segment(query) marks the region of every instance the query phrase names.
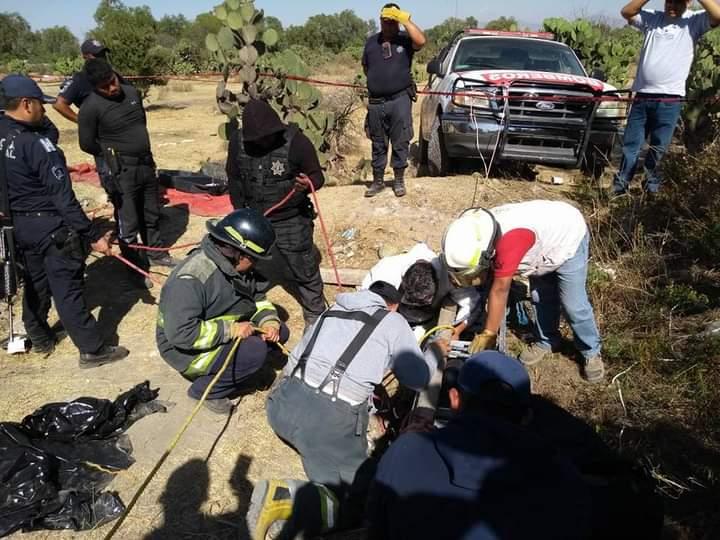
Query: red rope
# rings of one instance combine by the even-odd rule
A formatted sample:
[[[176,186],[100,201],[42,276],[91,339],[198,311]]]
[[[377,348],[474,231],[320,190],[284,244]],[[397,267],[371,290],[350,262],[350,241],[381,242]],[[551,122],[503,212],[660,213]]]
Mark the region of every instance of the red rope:
[[[161,248],[163,247],[152,247],[139,244],[128,244],[126,246],[134,249],[155,252],[168,252],[172,250],[175,250],[193,247],[200,245],[199,241],[198,242],[190,243],[178,245],[174,245],[169,247]]]
[[[336,262],[332,248],[332,244],[328,233],[325,224],[314,186],[311,180],[304,174],[299,174],[298,180],[308,186],[309,186],[315,207],[317,212],[321,227],[321,230],[326,244],[327,250],[333,269],[336,280],[338,290],[341,291],[343,289]]]
[[[112,257],[113,256],[132,269],[141,274],[145,277],[149,279],[153,282],[161,286],[162,286],[162,282],[151,276],[150,274],[119,254],[113,253]]]
[[[265,211],[263,215],[266,217],[276,210],[278,209],[288,202],[297,191],[297,188],[293,187],[287,195],[280,201]]]

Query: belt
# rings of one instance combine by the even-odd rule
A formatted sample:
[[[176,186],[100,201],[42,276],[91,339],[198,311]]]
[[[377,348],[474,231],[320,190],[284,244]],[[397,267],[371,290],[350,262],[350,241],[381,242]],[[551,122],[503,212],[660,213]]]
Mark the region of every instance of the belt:
[[[56,212],[48,211],[39,211],[35,212],[12,212],[12,216],[23,217],[57,217],[60,215]]]
[[[120,160],[123,165],[135,166],[142,165],[151,165],[154,163],[152,154],[148,154],[141,156],[134,156],[120,153]]]
[[[394,94],[383,96],[373,96],[369,97],[369,104],[379,104],[384,103],[388,101],[391,101],[397,98],[408,94],[408,89],[406,88]]]

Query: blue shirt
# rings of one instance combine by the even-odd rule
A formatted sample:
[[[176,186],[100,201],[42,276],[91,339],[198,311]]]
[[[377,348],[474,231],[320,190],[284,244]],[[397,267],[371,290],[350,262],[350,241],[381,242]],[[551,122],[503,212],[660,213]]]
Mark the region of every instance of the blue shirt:
[[[591,495],[576,468],[531,431],[494,417],[463,415],[451,421],[447,427],[427,433],[408,433],[401,436],[381,459],[369,498],[370,540],[434,540],[438,539],[457,540],[578,540],[590,537]]]
[[[94,241],[99,237],[95,228],[82,209],[72,189],[70,177],[62,154],[48,135],[53,136],[46,122],[36,127],[15,120],[3,114],[0,118],[0,154],[4,159],[8,189],[8,199],[11,213],[30,212],[41,212],[57,215],[44,222],[48,233],[64,225]]]
[[[367,71],[367,86],[371,97],[387,97],[402,91],[410,86],[413,82],[411,70],[412,61],[415,51],[410,37],[405,33],[401,32],[385,44],[381,32],[372,36],[366,42],[362,58],[362,65]]]

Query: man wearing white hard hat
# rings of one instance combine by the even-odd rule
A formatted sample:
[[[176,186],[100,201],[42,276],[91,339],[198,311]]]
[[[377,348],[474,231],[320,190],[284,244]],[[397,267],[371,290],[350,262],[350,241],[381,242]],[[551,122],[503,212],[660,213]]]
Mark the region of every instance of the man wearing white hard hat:
[[[535,329],[536,341],[520,354],[520,360],[526,365],[534,365],[558,348],[561,343],[559,328],[560,316],[562,311],[573,331],[575,346],[583,358],[582,375],[589,382],[600,382],[604,376],[604,365],[600,354],[601,340],[586,290],[589,243],[588,228],[582,215],[576,208],[564,202],[536,200],[493,208],[488,210],[477,208],[467,210],[447,228],[442,243],[443,255],[453,280],[458,286],[466,286],[479,283],[487,273],[492,273],[492,282],[488,299],[487,318],[484,331],[474,337],[471,352],[494,348],[499,328],[505,315],[508,296],[513,276],[521,275],[529,278],[532,297],[536,312]]]

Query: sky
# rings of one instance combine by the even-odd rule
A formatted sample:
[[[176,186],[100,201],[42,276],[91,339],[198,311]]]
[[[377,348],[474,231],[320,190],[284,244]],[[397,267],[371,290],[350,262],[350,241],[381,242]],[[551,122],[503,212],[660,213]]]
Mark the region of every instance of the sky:
[[[535,27],[546,17],[559,16],[569,18],[600,15],[619,20],[619,11],[628,0],[506,0],[502,2],[494,2],[479,0],[427,0],[405,1],[398,2],[403,9],[410,11],[413,20],[422,27],[430,27],[451,16],[467,17],[474,16],[482,23],[501,16],[513,16],[523,25]],[[100,0],[0,0],[0,12],[17,12],[27,20],[34,30],[57,25],[66,26],[81,39],[94,27],[93,14]],[[362,2],[342,0],[256,0],[256,7],[264,9],[266,14],[278,17],[284,25],[301,24],[311,15],[323,13],[334,13],[350,8],[364,19],[377,17],[380,7],[386,1]],[[168,14],[184,14],[189,20],[219,4],[220,0],[123,0],[127,6],[149,5],[156,19]],[[648,7],[662,8],[663,0],[652,0]]]

